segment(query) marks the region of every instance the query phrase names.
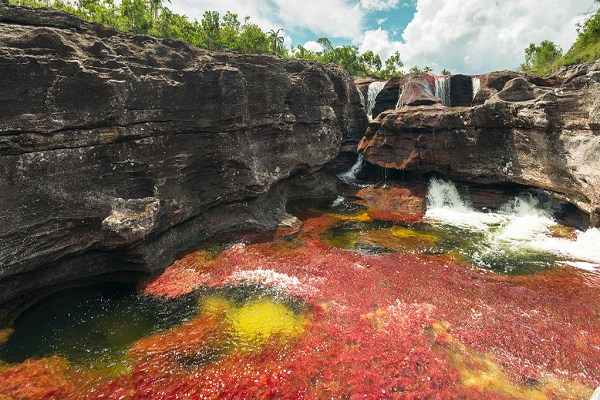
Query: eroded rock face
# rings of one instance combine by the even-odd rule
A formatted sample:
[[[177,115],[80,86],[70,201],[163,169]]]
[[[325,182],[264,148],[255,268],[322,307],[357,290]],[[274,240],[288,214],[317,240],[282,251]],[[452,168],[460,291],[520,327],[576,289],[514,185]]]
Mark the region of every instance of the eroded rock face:
[[[180,41],[129,34],[81,20],[72,15],[50,9],[0,6],[0,199],[0,302],[47,285],[122,269],[152,271],[169,265],[174,253],[217,233],[237,229],[265,230],[296,224],[284,210],[288,198],[333,195],[336,179],[322,168],[339,154],[341,147],[357,143],[364,129],[357,117],[363,109],[351,78],[344,70],[315,62],[229,52],[216,53],[193,48]]]
[[[368,162],[384,167],[424,174],[435,171],[455,180],[480,183],[514,183],[543,189],[552,197],[570,202],[589,215],[591,226],[600,225],[600,116],[600,61],[564,70],[546,79],[536,78],[513,72],[487,74],[481,77],[481,89],[476,98],[481,106],[449,108],[437,104],[402,108],[383,112],[371,124],[359,147]]]

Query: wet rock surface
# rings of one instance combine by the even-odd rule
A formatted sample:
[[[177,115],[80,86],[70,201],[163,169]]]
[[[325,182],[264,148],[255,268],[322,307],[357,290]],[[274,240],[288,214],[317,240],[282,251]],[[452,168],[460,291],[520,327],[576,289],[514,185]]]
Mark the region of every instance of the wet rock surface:
[[[189,46],[181,41],[123,33],[52,9],[0,6],[0,227],[0,302],[48,285],[122,269],[152,271],[170,264],[173,254],[217,233],[236,229],[267,230],[290,222],[284,207],[288,199],[303,196],[331,196],[335,191],[335,178],[323,168],[345,147],[356,146],[366,127],[358,116],[362,107],[351,77],[339,68],[310,61],[228,52],[210,52]]]
[[[559,200],[570,202],[589,215],[589,225],[600,226],[600,162],[597,156],[600,152],[599,118],[600,112],[600,63],[596,62],[564,69],[551,76],[540,78],[509,71],[495,72],[480,76],[481,88],[474,98],[472,107],[445,107],[439,104],[410,106],[384,111],[372,122],[358,148],[368,162],[383,167],[422,174],[437,172],[454,180],[486,184],[512,183],[543,189],[546,194]]]

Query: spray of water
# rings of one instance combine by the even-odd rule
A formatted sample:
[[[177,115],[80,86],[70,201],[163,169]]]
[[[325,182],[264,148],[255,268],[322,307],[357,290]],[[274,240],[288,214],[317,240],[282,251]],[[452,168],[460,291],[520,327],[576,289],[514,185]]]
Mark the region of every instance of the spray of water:
[[[453,183],[433,178],[429,184],[426,218],[433,224],[448,226],[472,234],[478,242],[472,246],[473,252],[469,256],[477,263],[486,267],[493,259],[513,257],[528,257],[535,258],[535,254],[551,254],[556,262],[590,270],[600,270],[600,229],[590,229],[584,232],[576,231],[576,240],[553,236],[551,231],[559,227],[552,214],[552,209],[544,208],[537,198],[529,194],[519,196],[503,206],[496,212],[485,213],[475,210],[462,199]]]

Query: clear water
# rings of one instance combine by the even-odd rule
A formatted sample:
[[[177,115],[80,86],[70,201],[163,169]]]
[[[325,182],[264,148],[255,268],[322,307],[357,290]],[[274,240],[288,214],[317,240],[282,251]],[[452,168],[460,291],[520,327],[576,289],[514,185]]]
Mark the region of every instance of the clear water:
[[[125,351],[131,344],[143,337],[166,329],[190,318],[197,313],[196,301],[190,296],[183,296],[176,299],[160,298],[140,295],[133,284],[113,283],[95,285],[63,290],[40,301],[17,317],[12,327],[15,331],[0,350],[0,359],[10,363],[18,363],[30,358],[40,358],[57,355],[66,357],[69,361],[95,369],[115,368],[120,369],[127,368],[128,362]]]
[[[280,290],[268,288],[262,285],[229,285],[216,289],[205,288],[176,298],[145,296],[131,284],[106,283],[96,285],[64,290],[45,298],[16,318],[12,327],[14,332],[0,349],[0,359],[9,363],[20,363],[28,359],[39,359],[52,356],[64,357],[72,363],[96,370],[110,371],[114,375],[128,373],[132,364],[128,350],[138,341],[180,325],[204,314],[209,315],[223,314],[231,328],[224,345],[211,348],[209,357],[205,354],[180,360],[186,365],[206,362],[205,358],[214,361],[233,349],[250,349],[256,347],[274,333],[293,332],[297,324],[301,325],[303,305],[300,300],[282,294]]]

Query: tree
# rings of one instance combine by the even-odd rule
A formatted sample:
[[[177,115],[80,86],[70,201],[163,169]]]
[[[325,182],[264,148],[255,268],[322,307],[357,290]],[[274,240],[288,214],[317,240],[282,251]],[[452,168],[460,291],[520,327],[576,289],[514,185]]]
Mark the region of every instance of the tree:
[[[123,0],[121,3],[121,15],[124,20],[125,25],[134,33],[139,34],[147,34],[152,26],[152,17],[148,9],[144,0]]]
[[[404,66],[403,62],[401,61],[400,54],[397,50],[396,52],[385,61],[385,69],[381,73],[382,76],[388,78],[395,76],[401,75],[403,74],[400,69]]]
[[[370,49],[361,55],[360,60],[362,62],[363,68],[367,74],[374,75],[382,69],[382,63],[379,55],[374,53]]]
[[[451,75],[451,72],[444,68],[441,72],[441,75]]]
[[[301,45],[299,45],[294,49],[295,48],[292,49],[293,57],[302,59],[313,60],[317,59],[317,55],[316,53],[305,48]]]
[[[554,61],[562,56],[562,49],[549,40],[545,40],[538,46],[532,43],[525,49],[525,63],[521,65],[520,69],[527,71],[531,70],[542,71],[549,69],[551,65]]]
[[[221,38],[222,47],[234,50],[238,50],[237,42],[239,38],[241,22],[238,19],[238,15],[232,13],[228,11],[223,17],[223,20],[221,26]]]
[[[264,54],[270,52],[269,40],[266,34],[255,24],[249,23],[249,17],[246,17],[244,25],[242,26],[238,41],[238,50],[250,54]]]
[[[281,29],[277,29],[277,31],[271,30],[267,33],[267,36],[269,40],[269,46],[271,50],[274,54],[281,54],[282,48],[283,50],[284,38],[281,36],[279,36],[279,32],[283,30]]]
[[[333,52],[333,46],[331,42],[328,38],[324,37],[317,39],[317,43],[323,48],[323,52],[321,53],[330,53],[332,50]]]
[[[583,24],[578,24],[577,27],[578,36],[576,40],[564,57],[564,63],[569,64],[594,61],[600,57],[600,10],[596,10]],[[600,3],[600,1],[596,0],[595,3]]]
[[[203,15],[201,22],[203,34],[203,39],[204,47],[210,50],[221,50],[219,12],[215,11],[205,11]]]

